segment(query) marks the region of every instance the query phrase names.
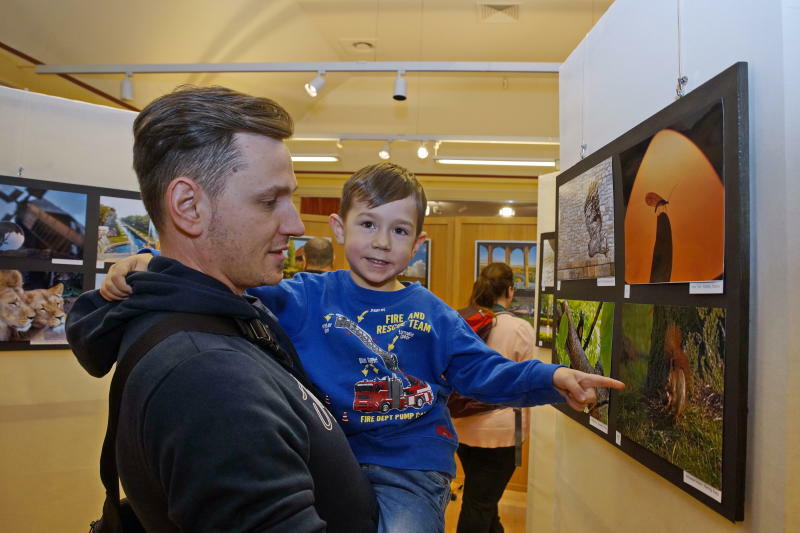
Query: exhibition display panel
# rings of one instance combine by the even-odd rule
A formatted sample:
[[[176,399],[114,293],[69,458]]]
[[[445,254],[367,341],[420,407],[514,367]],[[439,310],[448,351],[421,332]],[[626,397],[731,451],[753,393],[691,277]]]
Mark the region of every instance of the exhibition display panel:
[[[732,521],[743,519],[746,431],[749,289],[749,212],[747,63],[736,64],[565,171],[556,178],[555,293],[550,302],[546,287],[539,286],[539,324],[552,324],[553,362],[625,381],[624,391],[598,391],[598,404],[584,414],[559,407],[564,413]]]

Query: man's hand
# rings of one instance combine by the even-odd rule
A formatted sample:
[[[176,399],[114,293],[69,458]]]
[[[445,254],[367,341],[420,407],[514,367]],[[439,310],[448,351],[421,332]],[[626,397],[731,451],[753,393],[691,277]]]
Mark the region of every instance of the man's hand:
[[[553,385],[566,400],[569,406],[578,411],[584,411],[585,407],[590,407],[597,402],[595,387],[621,389],[626,386],[620,381],[599,375],[587,373],[565,367],[559,367],[553,375]]]
[[[134,255],[121,260],[112,265],[103,281],[99,291],[102,297],[109,301],[115,301],[124,299],[132,294],[132,289],[127,283],[125,277],[129,272],[147,270],[148,264],[154,255],[144,253]]]

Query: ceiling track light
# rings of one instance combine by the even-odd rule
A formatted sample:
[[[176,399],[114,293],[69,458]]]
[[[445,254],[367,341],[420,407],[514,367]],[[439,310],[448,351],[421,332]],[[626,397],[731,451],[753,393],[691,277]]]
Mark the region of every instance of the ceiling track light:
[[[457,62],[450,61],[440,62],[419,62],[399,61],[393,62],[351,61],[349,62],[272,62],[238,63],[179,63],[80,65],[37,65],[34,70],[40,74],[89,74],[112,73],[210,73],[233,72],[381,72],[446,72],[469,73],[547,73],[558,74],[561,64],[557,62]]]
[[[393,95],[393,99],[399,101],[405,101],[407,98],[407,83],[405,77],[405,70],[398,70],[396,78],[394,84]]]
[[[429,154],[429,151],[424,141],[421,141],[417,150],[417,155],[419,159],[424,159],[428,158]]]
[[[527,145],[549,145],[556,146],[560,144],[558,138],[548,137],[485,136],[463,135],[453,135],[429,133],[418,135],[392,134],[378,133],[374,134],[362,133],[308,134],[297,134],[290,140],[295,141],[343,141],[347,140],[360,141],[382,141],[431,142],[436,144],[453,143],[482,144]]]
[[[440,164],[455,165],[501,166],[536,167],[547,167],[556,168],[556,160],[550,159],[499,158],[495,159],[491,158],[459,157],[446,157],[441,156],[433,158],[435,162]]]
[[[313,98],[317,96],[325,84],[325,78],[324,80],[325,70],[319,70],[315,78],[311,81],[305,84],[304,88],[308,95]]]
[[[390,159],[391,155],[390,150],[390,142],[387,141],[383,148],[378,152],[379,159],[386,160]]]
[[[127,101],[132,101],[134,97],[133,96],[132,73],[127,72],[122,80],[120,84],[120,99]]]

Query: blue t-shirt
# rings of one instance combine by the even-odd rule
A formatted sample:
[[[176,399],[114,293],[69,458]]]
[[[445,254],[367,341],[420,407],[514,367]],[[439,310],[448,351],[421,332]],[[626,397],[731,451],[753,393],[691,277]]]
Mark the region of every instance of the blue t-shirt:
[[[513,406],[527,406],[564,401],[552,385],[552,375],[558,366],[535,361],[513,362],[488,347],[455,311],[432,293],[416,282],[398,291],[387,292],[365,289],[353,283],[348,270],[319,274],[301,273],[276,285],[248,290],[275,313],[294,344],[311,379],[325,394],[324,401],[342,426],[359,462],[404,469],[433,470],[454,474],[457,439],[446,405],[447,398],[453,388],[465,395],[487,403],[500,403]]]

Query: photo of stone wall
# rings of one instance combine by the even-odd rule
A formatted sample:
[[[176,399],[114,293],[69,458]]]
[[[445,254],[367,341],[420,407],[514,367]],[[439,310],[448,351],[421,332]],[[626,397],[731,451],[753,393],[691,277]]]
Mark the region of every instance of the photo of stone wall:
[[[615,275],[614,252],[614,230],[613,175],[612,159],[608,158],[599,164],[560,186],[558,190],[558,231],[557,280],[591,279]]]
[[[542,274],[541,285],[543,289],[555,287],[555,238],[542,239]]]

